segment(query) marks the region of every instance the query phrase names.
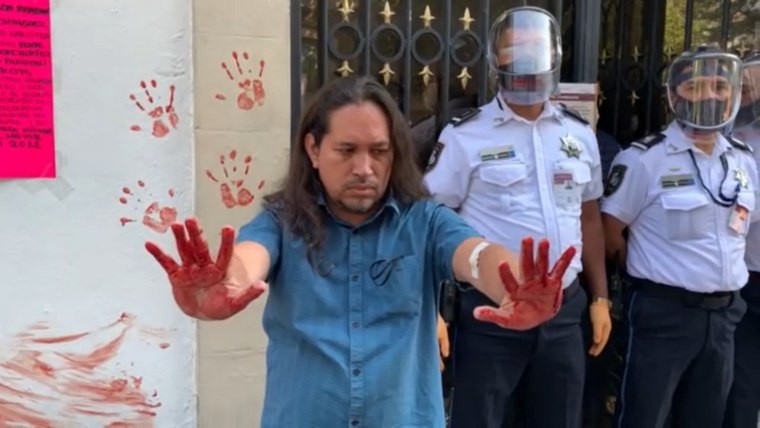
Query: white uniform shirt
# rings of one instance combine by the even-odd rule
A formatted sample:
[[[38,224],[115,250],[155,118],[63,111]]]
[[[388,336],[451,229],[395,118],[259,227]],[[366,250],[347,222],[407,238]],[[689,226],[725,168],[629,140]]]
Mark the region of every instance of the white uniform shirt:
[[[760,272],[760,224],[756,221],[751,226],[747,235],[745,261],[749,270],[755,272]],[[753,153],[756,163],[760,170],[760,130],[738,130],[733,133],[738,139],[749,145],[753,148]],[[755,198],[756,208],[760,207],[760,184],[755,189]],[[754,220],[760,220],[760,215],[755,212]],[[760,183],[760,177],[757,182]]]
[[[617,218],[630,226],[627,256],[627,272],[633,276],[698,292],[732,291],[743,287],[748,278],[744,256],[746,235],[755,205],[755,189],[757,185],[757,168],[751,154],[733,146],[720,135],[710,156],[697,149],[676,123],[672,123],[663,133],[665,138],[646,149],[638,148],[635,143],[616,157],[610,171],[608,186],[602,204],[602,211]],[[737,203],[728,208],[716,204],[700,184],[699,173],[708,188],[717,199],[720,188],[727,199],[737,195],[736,188],[740,187]],[[724,154],[727,164],[727,176],[723,183],[724,169],[719,157]],[[695,167],[690,155],[692,149],[700,173]],[[739,207],[744,207],[742,221]]]
[[[577,254],[563,278],[564,287],[570,286],[582,269],[581,258],[582,249],[580,216],[582,202],[599,199],[603,192],[600,159],[595,135],[590,127],[547,102],[541,115],[535,122],[528,121],[514,114],[498,97],[482,108],[479,114],[456,127],[449,125],[441,133],[438,146],[431,160],[431,168],[425,177],[426,185],[436,200],[459,212],[462,218],[489,240],[519,253],[523,237],[532,236],[536,243],[545,236],[550,242],[550,263],[554,263],[567,247],[576,246]]]

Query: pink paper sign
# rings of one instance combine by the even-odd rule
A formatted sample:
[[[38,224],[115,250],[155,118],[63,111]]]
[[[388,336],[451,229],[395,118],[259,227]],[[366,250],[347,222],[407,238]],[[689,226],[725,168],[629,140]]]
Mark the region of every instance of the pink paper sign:
[[[0,178],[56,178],[53,109],[53,94],[49,0],[0,0]]]

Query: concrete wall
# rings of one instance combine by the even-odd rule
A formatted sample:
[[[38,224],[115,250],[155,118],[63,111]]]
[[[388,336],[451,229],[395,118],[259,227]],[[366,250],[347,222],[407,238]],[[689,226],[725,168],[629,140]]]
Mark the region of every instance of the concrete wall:
[[[228,223],[237,227],[252,219],[260,207],[261,196],[273,188],[284,170],[287,157],[290,125],[289,0],[195,0],[194,5],[196,141],[197,214],[208,233],[212,249],[218,244],[218,234],[211,234]],[[266,295],[230,321],[199,323],[199,424],[203,427],[257,427],[259,422],[264,389],[266,339],[261,327],[261,316]]]
[[[82,0],[53,1],[51,7],[55,107],[54,111],[58,177],[53,180],[0,180],[0,419],[0,426],[73,427],[133,426],[196,427],[196,325],[176,308],[164,273],[144,249],[147,238],[173,249],[173,242],[164,225],[175,217],[184,218],[192,213],[194,202],[191,6],[186,0],[113,0],[105,3]],[[0,0],[4,3],[38,4],[47,9],[46,1]],[[165,113],[174,87],[173,113]],[[164,108],[152,117],[147,113],[157,105]]]

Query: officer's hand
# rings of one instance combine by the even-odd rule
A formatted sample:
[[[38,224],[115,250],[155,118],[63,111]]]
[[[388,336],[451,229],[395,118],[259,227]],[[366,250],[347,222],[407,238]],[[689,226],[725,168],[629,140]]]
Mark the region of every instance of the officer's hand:
[[[609,306],[605,301],[595,301],[590,305],[589,310],[590,318],[593,330],[593,343],[588,353],[593,356],[597,356],[602,352],[608,341],[611,331],[612,326],[611,322]]]
[[[549,242],[545,239],[539,242],[538,259],[534,261],[533,239],[529,237],[522,240],[521,267],[523,275],[523,282],[519,284],[505,261],[499,267],[500,274],[506,293],[504,298],[499,308],[484,306],[476,308],[474,312],[475,318],[481,321],[494,323],[504,328],[519,330],[527,330],[535,327],[552,318],[558,311],[562,302],[562,277],[576,253],[576,249],[572,246],[564,252],[551,271],[547,274],[549,254]]]
[[[175,237],[178,251],[182,262],[181,266],[170,256],[166,254],[153,242],[148,242],[144,245],[168,274],[174,298],[181,310],[187,315],[200,319],[226,319],[242,310],[252,301],[265,292],[267,284],[262,281],[247,285],[233,284],[227,273],[232,258],[235,232],[231,226],[223,228],[218,256],[215,262],[211,259],[207,242],[196,219],[191,218],[186,220],[185,225],[178,223],[172,224],[172,230]]]
[[[445,367],[443,359],[449,357],[449,343],[448,332],[446,324],[440,314],[438,315],[437,330],[437,337],[439,346],[440,358],[440,370],[444,370]]]

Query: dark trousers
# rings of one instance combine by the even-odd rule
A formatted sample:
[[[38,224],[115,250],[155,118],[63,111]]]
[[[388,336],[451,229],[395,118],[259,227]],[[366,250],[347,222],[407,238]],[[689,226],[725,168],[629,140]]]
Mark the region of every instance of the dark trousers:
[[[519,384],[525,396],[520,400],[526,427],[575,428],[580,427],[585,363],[585,355],[580,325],[581,317],[587,306],[586,294],[577,282],[567,289],[561,310],[553,319],[538,327],[527,331],[512,331],[475,320],[472,313],[476,306],[494,304],[474,289],[463,293],[454,348],[454,387],[450,428],[501,428],[505,422],[511,396]]]
[[[672,287],[633,278],[631,292],[625,308],[627,344],[621,390],[616,408],[617,428],[662,428],[672,411],[672,426],[676,428],[715,428],[721,425],[734,370],[734,332],[747,307],[737,292],[711,296],[689,292]]]
[[[747,311],[737,327],[735,334],[734,381],[727,404],[724,424],[724,428],[758,428],[758,413],[760,409],[760,272],[750,272],[750,282],[742,290],[741,294],[747,304]]]

